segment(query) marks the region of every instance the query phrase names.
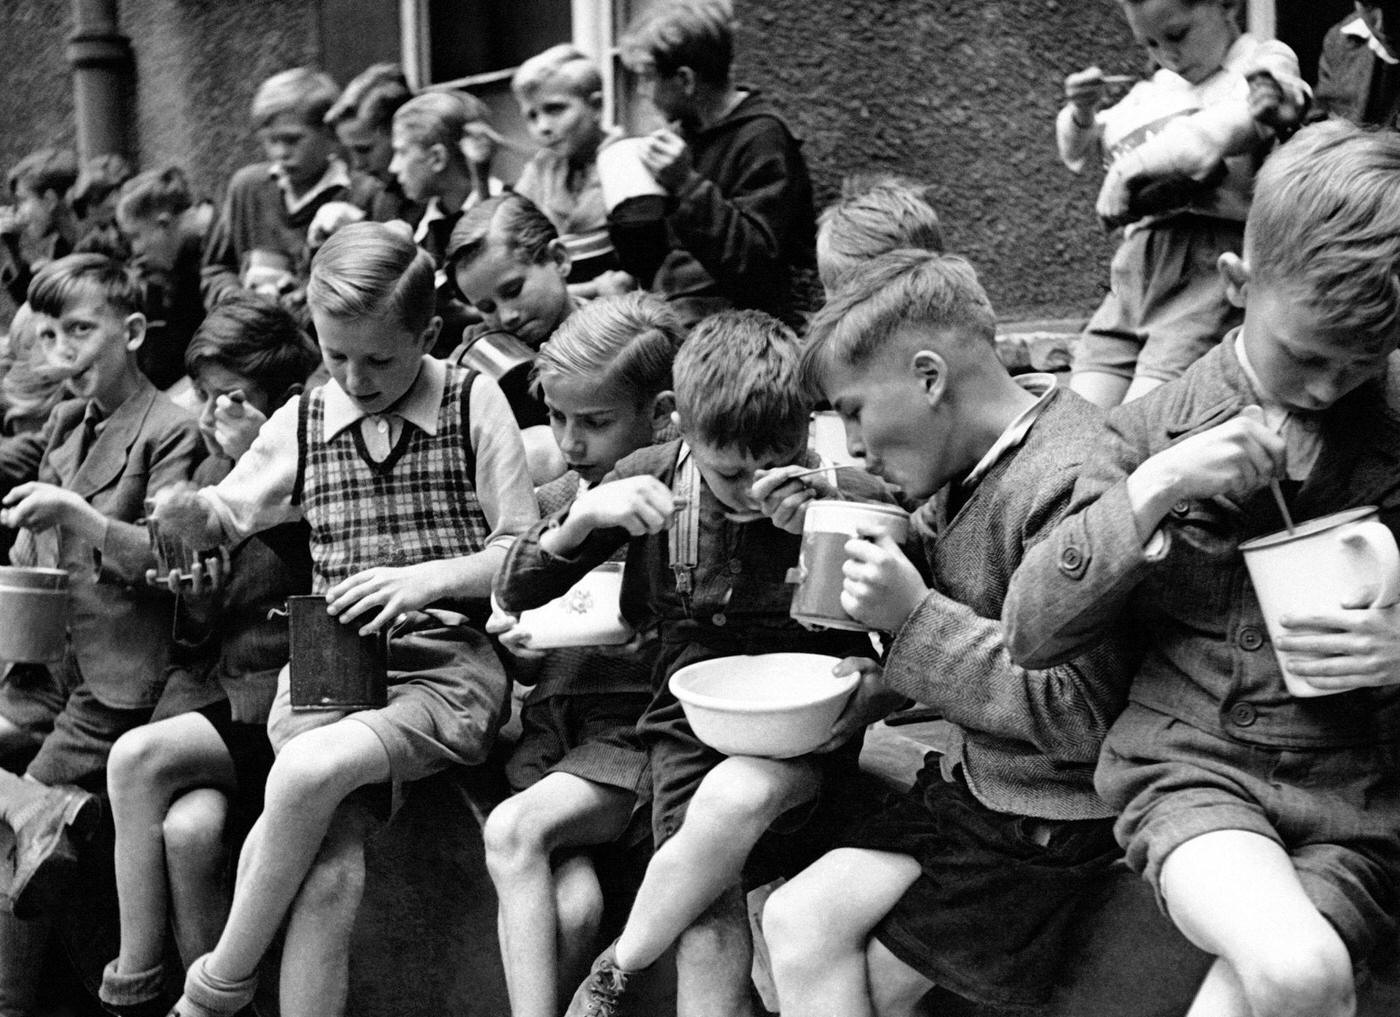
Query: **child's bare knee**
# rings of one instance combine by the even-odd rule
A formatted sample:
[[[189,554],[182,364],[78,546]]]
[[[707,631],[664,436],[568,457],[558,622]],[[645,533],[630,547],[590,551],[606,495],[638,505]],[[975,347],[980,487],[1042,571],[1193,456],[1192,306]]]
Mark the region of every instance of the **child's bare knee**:
[[[1248,970],[1241,969],[1239,974],[1254,1013],[1259,1017],[1351,1017],[1356,1009],[1355,989],[1351,959],[1344,945],[1335,937],[1331,940],[1301,944],[1292,950],[1279,943],[1268,948]]]
[[[711,771],[699,785],[687,809],[688,814],[701,816],[738,834],[745,826],[757,823],[765,830],[773,816],[783,809],[785,796],[777,781],[766,779],[767,774],[727,768],[722,766]]]
[[[528,859],[535,858],[549,850],[547,825],[536,809],[531,808],[528,802],[518,795],[499,804],[488,816],[482,828],[487,865],[493,871],[501,871],[516,867]]]
[[[174,760],[170,745],[154,728],[148,726],[135,729],[124,734],[113,745],[108,758],[108,776],[109,788],[116,793],[139,786],[148,792],[152,783],[169,780],[174,774]]]
[[[818,945],[824,927],[821,922],[819,903],[797,885],[788,883],[774,891],[766,901],[762,917],[762,930],[774,969],[799,970],[809,967],[819,954]]]
[[[354,788],[346,785],[345,773],[334,758],[320,750],[318,739],[301,738],[291,741],[276,758],[268,777],[265,794],[265,811],[272,812],[283,810],[303,811],[309,803],[323,803],[329,800],[339,801]]]
[[[222,795],[211,789],[204,789],[207,793],[188,794],[176,800],[167,812],[162,823],[162,830],[167,856],[177,865],[182,862],[195,863],[221,856],[224,849],[224,827],[226,812]]]
[[[561,935],[571,937],[594,934],[601,927],[604,910],[604,899],[596,884],[578,880],[573,880],[561,885],[554,897]]]

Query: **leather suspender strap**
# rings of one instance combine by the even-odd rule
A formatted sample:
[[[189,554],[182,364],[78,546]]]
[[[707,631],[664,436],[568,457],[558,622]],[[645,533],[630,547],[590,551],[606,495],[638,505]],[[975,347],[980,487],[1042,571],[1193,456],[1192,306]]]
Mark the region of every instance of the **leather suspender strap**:
[[[668,535],[668,561],[676,581],[676,591],[687,614],[691,613],[691,600],[694,590],[694,575],[699,556],[700,476],[687,444],[682,442],[679,450],[675,475],[672,487],[677,501],[677,509],[674,523]]]

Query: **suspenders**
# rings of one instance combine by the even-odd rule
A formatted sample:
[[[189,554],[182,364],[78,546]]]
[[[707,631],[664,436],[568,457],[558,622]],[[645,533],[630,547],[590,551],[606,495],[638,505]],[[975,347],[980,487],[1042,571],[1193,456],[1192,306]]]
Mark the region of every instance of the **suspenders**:
[[[675,521],[668,535],[668,561],[676,581],[676,590],[686,614],[691,614],[691,599],[694,592],[694,573],[698,562],[699,552],[700,476],[687,444],[682,442],[679,450],[673,488],[677,503],[677,509]]]

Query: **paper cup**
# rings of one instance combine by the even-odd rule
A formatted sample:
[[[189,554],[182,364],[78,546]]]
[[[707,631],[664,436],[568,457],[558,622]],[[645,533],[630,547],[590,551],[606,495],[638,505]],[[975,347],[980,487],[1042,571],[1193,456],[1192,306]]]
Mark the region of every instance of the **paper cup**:
[[[651,197],[664,197],[664,190],[642,163],[641,154],[648,143],[646,138],[623,138],[601,148],[596,155],[598,174],[605,207],[610,214],[618,205],[629,199]]]

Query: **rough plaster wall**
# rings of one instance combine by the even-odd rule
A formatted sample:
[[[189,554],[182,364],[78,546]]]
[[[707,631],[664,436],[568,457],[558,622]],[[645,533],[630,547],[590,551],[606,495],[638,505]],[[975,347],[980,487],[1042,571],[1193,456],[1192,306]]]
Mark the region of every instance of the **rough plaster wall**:
[[[221,196],[223,183],[236,168],[261,157],[247,114],[256,85],[276,71],[317,60],[316,3],[281,0],[147,0],[121,3],[122,30],[131,38],[137,62],[140,161],[145,167],[175,162],[190,172],[196,190],[210,196]]]
[[[1063,75],[1093,63],[1114,71],[1139,71],[1142,62],[1113,0],[737,0],[741,29],[738,45],[738,78],[768,91],[804,138],[821,205],[833,199],[845,174],[871,170],[898,172],[933,182],[949,246],[976,264],[1001,318],[1088,316],[1105,291],[1112,243],[1091,213],[1100,173],[1077,178],[1062,167],[1054,150],[1053,119],[1062,102]]]
[[[0,35],[6,60],[0,92],[0,175],[27,152],[49,145],[75,145],[71,79],[63,51],[70,28],[68,0],[0,0]],[[0,199],[9,202],[8,194]]]

